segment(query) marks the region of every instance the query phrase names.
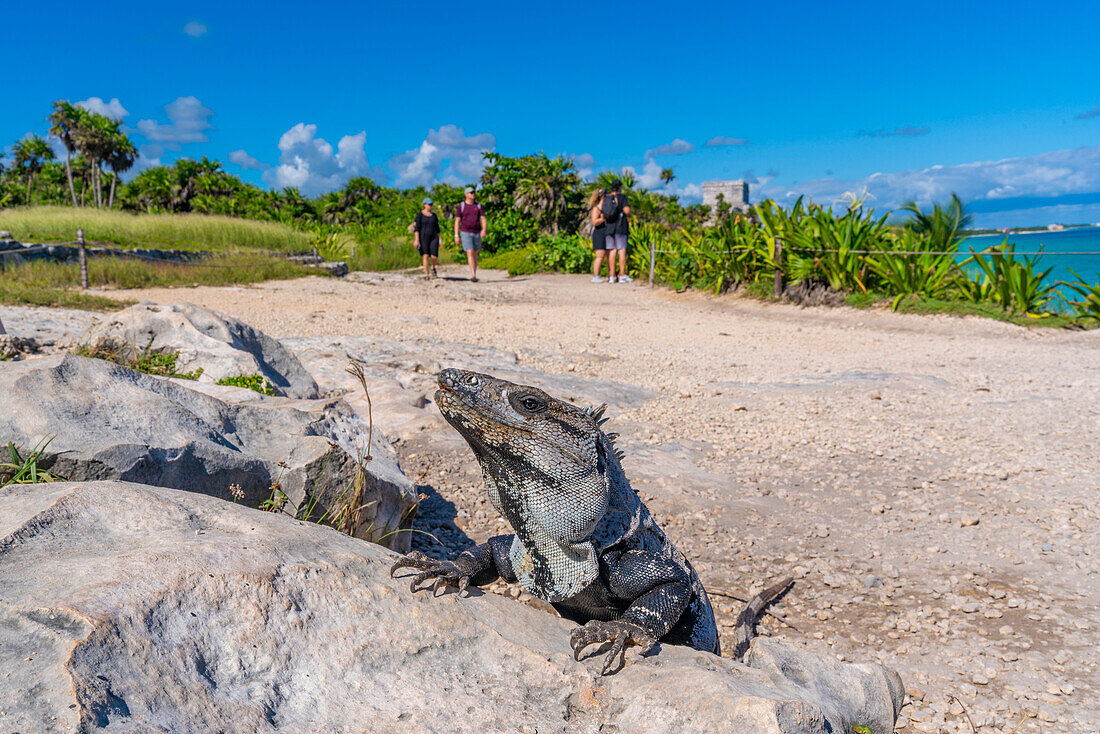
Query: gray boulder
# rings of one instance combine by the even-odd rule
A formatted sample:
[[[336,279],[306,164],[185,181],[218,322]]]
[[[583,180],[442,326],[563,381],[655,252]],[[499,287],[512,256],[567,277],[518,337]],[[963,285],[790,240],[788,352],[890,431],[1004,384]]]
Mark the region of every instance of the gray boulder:
[[[199,381],[211,383],[226,377],[259,374],[265,376],[280,395],[301,398],[319,398],[318,385],[298,359],[277,340],[234,318],[191,304],[163,305],[140,304],[103,317],[88,329],[79,342],[84,346],[135,355],[145,349],[178,352],[177,368],[181,373],[203,368]]]
[[[241,503],[253,507],[284,494],[283,511],[297,517],[322,518],[356,536],[381,542],[400,550],[409,548],[409,529],[416,504],[412,486],[399,467],[392,447],[341,399],[302,400],[264,396],[251,390],[153,377],[101,360],[61,354],[4,365],[0,372],[0,442],[28,449],[52,437],[40,464],[58,476],[79,480],[120,479],[186,490],[230,499],[235,491]],[[369,446],[370,461],[361,469],[359,458],[366,458]]]
[[[758,639],[745,665],[682,647],[666,646],[644,659],[631,655],[620,674],[599,678],[600,656],[574,662],[567,642],[573,624],[499,595],[410,594],[407,579],[389,579],[394,553],[323,527],[256,511],[197,494],[119,482],[12,486],[0,491],[0,656],[6,661],[0,681],[0,731],[184,731],[587,732],[720,731],[769,734],[849,732],[859,723],[877,734],[891,732],[904,695],[898,675],[878,665],[846,665],[803,647]]]

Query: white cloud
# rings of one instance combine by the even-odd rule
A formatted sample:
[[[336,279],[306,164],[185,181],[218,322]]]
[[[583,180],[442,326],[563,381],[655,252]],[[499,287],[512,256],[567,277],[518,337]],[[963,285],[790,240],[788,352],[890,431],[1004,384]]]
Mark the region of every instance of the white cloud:
[[[164,152],[164,146],[157,144],[143,144],[138,147],[138,156],[135,161],[133,168],[135,172],[162,165],[161,157]]]
[[[804,194],[821,203],[838,202],[846,192],[868,191],[880,208],[892,209],[911,198],[921,203],[945,199],[954,191],[965,201],[981,201],[1023,196],[1047,197],[1100,191],[1100,146],[1057,151],[1030,156],[946,166],[940,165],[891,173],[875,173],[865,178],[844,180],[829,178],[801,182],[791,192],[784,189],[769,191],[764,194],[785,201]]]
[[[248,154],[243,149],[230,152],[229,157],[230,162],[235,164],[246,170],[249,169],[264,170],[270,167]]]
[[[663,183],[660,177],[663,167],[651,158],[647,158],[641,172],[634,169],[636,187],[652,190],[662,187]]]
[[[196,38],[204,35],[207,31],[207,26],[201,22],[195,21],[190,21],[183,28],[183,32],[187,35]]]
[[[147,118],[138,122],[138,130],[150,141],[163,144],[170,149],[178,151],[180,144],[191,143],[208,142],[206,131],[212,128],[209,119],[214,113],[193,96],[179,98],[165,106],[165,113],[171,122],[167,124],[160,123]]]
[[[118,98],[112,98],[108,103],[98,97],[92,97],[75,103],[78,107],[101,114],[113,120],[120,121],[130,113],[123,107]]]
[[[388,166],[396,175],[396,185],[400,187],[431,186],[438,182],[461,185],[475,182],[480,176],[485,166],[483,154],[495,149],[495,137],[488,132],[467,137],[462,129],[454,125],[446,125],[437,130],[430,130],[426,138],[418,147],[391,158]]]
[[[743,146],[748,144],[747,139],[719,135],[706,141],[706,147],[739,146]]]
[[[299,123],[281,136],[278,145],[280,152],[280,165],[269,169],[263,175],[264,181],[276,188],[294,187],[309,196],[338,189],[354,176],[368,176],[377,181],[384,181],[385,177],[379,167],[371,168],[364,149],[366,137],[366,131],[340,138],[334,153],[333,146],[323,139],[316,137],[317,125]]]
[[[647,159],[660,155],[681,155],[693,152],[696,150],[695,146],[689,142],[678,138],[667,144],[661,145],[647,151],[645,155]]]
[[[593,176],[595,172],[595,166],[596,162],[594,157],[588,153],[583,153],[572,158],[573,162],[578,174],[582,180],[590,180]]]

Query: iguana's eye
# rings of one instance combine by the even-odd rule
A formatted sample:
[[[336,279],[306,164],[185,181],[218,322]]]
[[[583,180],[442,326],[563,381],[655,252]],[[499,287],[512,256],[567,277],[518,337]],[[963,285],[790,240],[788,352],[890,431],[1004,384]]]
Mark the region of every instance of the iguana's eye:
[[[478,377],[474,374],[466,374],[461,380],[466,384],[472,386],[476,386],[480,383]]]
[[[546,402],[537,396],[529,393],[516,395],[511,398],[512,405],[521,412],[531,414],[540,413],[546,410],[547,406]]]

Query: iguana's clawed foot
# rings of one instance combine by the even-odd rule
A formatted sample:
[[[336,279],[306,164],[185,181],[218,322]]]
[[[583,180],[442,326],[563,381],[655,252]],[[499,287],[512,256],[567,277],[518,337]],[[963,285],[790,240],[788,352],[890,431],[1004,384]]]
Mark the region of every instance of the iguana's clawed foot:
[[[625,646],[630,644],[641,646],[643,654],[653,648],[657,641],[639,624],[622,619],[611,621],[591,620],[571,633],[571,643],[575,659],[579,661],[582,652],[588,645],[609,642],[613,642],[612,646],[606,657],[601,674],[606,675],[615,670],[621,669],[625,663]],[[615,669],[615,658],[619,658],[619,665]]]
[[[419,585],[426,580],[435,579],[431,587],[434,597],[440,591],[452,586],[457,587],[461,596],[465,596],[471,575],[475,570],[469,560],[460,556],[455,562],[431,558],[418,551],[412,551],[393,565],[390,571],[391,579],[399,569],[409,567],[421,571],[412,580],[410,587],[412,592],[416,592]]]

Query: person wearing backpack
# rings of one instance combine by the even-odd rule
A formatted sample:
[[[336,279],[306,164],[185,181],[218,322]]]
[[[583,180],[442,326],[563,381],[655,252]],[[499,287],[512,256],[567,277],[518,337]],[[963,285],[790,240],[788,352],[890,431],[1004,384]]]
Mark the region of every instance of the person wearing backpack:
[[[423,209],[417,214],[414,223],[414,233],[413,244],[422,256],[425,280],[437,278],[437,266],[440,240],[440,229],[438,217],[432,210],[433,203],[430,198],[423,198]]]
[[[627,251],[629,232],[629,216],[631,211],[627,198],[622,192],[622,182],[617,179],[612,182],[610,192],[605,196],[601,205],[601,211],[606,224],[605,246],[607,250],[610,283],[627,283],[633,280],[627,273]],[[616,258],[618,262],[620,274],[616,280]]]
[[[480,204],[476,203],[474,188],[469,186],[465,190],[465,200],[459,204],[454,221],[454,235],[455,243],[461,245],[467,257],[471,275],[470,282],[478,282],[477,273],[478,258],[487,229],[487,219]]]

